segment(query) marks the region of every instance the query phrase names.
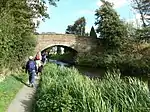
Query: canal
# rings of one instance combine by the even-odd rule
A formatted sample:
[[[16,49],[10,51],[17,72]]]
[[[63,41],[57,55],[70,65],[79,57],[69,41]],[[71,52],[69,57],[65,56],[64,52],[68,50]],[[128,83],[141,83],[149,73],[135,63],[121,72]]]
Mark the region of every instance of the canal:
[[[76,67],[74,68],[78,69],[78,71],[82,74],[87,76],[91,78],[102,78],[104,75],[106,71],[104,69],[100,68],[96,68],[84,66],[72,65],[68,64],[70,63],[65,63],[60,61],[49,59],[49,62],[57,64],[58,66],[65,67]],[[122,77],[130,76],[131,77],[135,77],[143,81],[150,87],[150,78],[146,76],[141,76],[143,75],[139,76],[136,76],[124,75],[120,77]]]

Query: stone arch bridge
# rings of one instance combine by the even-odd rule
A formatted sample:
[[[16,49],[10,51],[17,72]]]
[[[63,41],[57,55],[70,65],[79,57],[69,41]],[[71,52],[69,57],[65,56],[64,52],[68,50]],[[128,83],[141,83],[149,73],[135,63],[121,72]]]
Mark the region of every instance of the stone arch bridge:
[[[95,39],[91,37],[87,37],[79,36],[71,34],[40,34],[35,36],[37,36],[37,45],[35,49],[35,52],[42,51],[47,48],[58,45],[60,45],[64,46],[69,47],[75,50],[79,53],[82,53],[90,51],[92,47],[93,48],[96,47],[97,39]]]

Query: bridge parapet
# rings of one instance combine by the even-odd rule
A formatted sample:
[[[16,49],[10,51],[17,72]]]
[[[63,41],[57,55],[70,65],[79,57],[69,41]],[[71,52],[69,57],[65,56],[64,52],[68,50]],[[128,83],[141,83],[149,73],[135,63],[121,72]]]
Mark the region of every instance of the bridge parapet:
[[[41,51],[49,47],[57,45],[61,45],[69,47],[76,50],[78,53],[89,52],[87,51],[91,50],[91,48],[96,47],[97,43],[96,45],[97,39],[93,39],[92,37],[87,37],[79,36],[71,34],[39,34],[41,35],[36,35],[37,37],[37,45],[35,51],[38,52],[36,51]]]

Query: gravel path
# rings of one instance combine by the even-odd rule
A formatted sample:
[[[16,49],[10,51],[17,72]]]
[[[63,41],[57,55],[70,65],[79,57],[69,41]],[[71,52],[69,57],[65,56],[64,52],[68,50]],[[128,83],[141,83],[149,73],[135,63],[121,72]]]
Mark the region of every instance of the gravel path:
[[[16,96],[9,106],[7,112],[32,112],[32,108],[34,101],[35,96],[36,88],[32,88],[25,85],[24,85],[22,89],[18,92]],[[39,81],[37,79],[36,84],[37,86]]]

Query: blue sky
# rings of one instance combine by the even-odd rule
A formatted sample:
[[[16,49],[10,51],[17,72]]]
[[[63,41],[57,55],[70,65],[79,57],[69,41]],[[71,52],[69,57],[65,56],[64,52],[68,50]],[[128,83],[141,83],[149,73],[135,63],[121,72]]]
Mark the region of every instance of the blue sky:
[[[52,32],[61,33],[65,33],[65,31],[68,25],[72,25],[74,22],[74,21],[83,16],[86,18],[86,23],[87,21],[86,27],[86,31],[89,32],[92,25],[93,26],[94,26],[95,18],[94,13],[95,15],[95,10],[99,8],[101,4],[100,0],[61,0],[56,4],[59,6],[55,7],[51,6],[49,7],[48,5],[48,12],[50,16],[50,19],[46,19],[45,22],[41,22],[38,29],[37,28],[37,32],[41,33],[44,32]],[[120,16],[120,18],[123,18],[127,20],[131,19],[134,17],[129,4],[127,1],[128,0],[107,0],[114,3],[114,7]]]

